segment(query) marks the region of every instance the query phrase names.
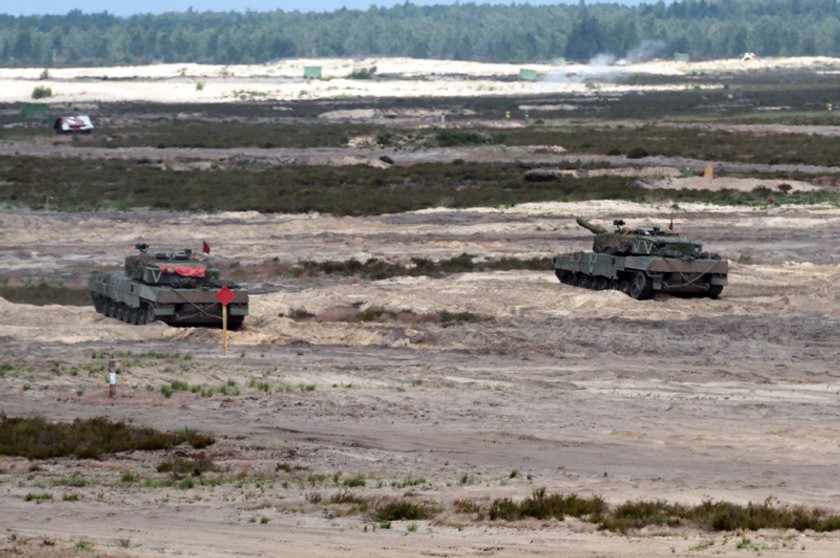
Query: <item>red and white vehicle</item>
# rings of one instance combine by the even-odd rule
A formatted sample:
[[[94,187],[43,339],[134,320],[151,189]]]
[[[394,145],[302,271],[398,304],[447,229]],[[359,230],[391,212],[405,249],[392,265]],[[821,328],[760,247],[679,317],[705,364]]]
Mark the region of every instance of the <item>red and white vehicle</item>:
[[[56,132],[65,134],[80,133],[90,133],[94,128],[91,120],[88,115],[75,115],[73,116],[63,116],[56,119],[54,126]]]

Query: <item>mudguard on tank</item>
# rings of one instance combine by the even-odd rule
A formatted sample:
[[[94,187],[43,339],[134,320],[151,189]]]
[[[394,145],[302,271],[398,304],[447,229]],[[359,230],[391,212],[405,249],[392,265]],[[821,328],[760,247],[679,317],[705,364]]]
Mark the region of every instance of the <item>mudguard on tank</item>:
[[[650,229],[627,229],[621,220],[614,221],[615,230],[609,233],[604,226],[593,224],[579,218],[577,223],[595,234],[592,252],[577,252],[559,255],[554,258],[555,273],[560,281],[567,284],[598,290],[617,289],[639,300],[651,298],[656,292],[682,293],[717,298],[727,283],[728,263],[717,255],[704,252],[701,245],[673,231],[664,231],[657,227]]]
[[[219,271],[190,250],[174,253],[147,253],[147,244],[137,244],[139,254],[125,258],[125,273],[112,273],[94,272],[89,280],[89,288],[93,304],[97,312],[133,324],[141,325],[157,320],[173,325],[213,326],[222,324],[222,307],[215,294],[226,284],[233,292],[234,297],[228,308],[228,326],[232,329],[239,328],[248,312],[249,305],[248,292],[235,283],[219,278]]]

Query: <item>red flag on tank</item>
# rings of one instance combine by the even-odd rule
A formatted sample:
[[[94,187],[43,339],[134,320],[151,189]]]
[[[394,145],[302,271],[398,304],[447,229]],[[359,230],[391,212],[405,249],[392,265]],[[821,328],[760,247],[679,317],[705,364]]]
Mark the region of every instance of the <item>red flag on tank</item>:
[[[670,221],[669,228],[668,226],[669,231],[673,231],[674,229],[673,219],[671,219]]]
[[[202,246],[202,252],[206,254],[209,254],[211,251],[209,244],[205,241],[203,241]]]

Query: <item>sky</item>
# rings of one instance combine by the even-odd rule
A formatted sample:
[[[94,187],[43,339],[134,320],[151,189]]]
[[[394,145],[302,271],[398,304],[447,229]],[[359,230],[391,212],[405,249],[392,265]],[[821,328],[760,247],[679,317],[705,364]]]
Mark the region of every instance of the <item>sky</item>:
[[[37,2],[25,2],[18,0],[0,0],[0,13],[12,15],[63,14],[75,9],[88,13],[97,13],[105,11],[118,16],[126,16],[138,13],[160,13],[170,11],[185,11],[191,7],[197,11],[270,11],[280,9],[287,11],[331,11],[346,7],[350,9],[366,9],[373,4],[381,6],[390,6],[403,3],[403,0],[147,0],[140,2],[115,2],[111,0],[41,0]],[[537,5],[578,3],[578,0],[517,0],[516,3],[524,3]],[[457,0],[410,0],[416,5],[454,4]],[[611,2],[631,5],[638,4],[641,0],[609,0]],[[477,3],[492,3],[511,4],[512,0],[504,1],[473,0]],[[607,0],[586,0],[589,4]],[[648,0],[652,3],[656,0]]]

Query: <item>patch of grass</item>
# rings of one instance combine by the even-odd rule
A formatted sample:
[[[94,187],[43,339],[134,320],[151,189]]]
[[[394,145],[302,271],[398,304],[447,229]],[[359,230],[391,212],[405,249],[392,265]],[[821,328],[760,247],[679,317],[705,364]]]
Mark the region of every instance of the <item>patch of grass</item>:
[[[322,484],[326,479],[328,475],[321,473],[313,473],[308,476],[307,481],[313,486],[318,484]]]
[[[163,385],[165,386],[161,386],[160,391],[162,395],[166,398],[170,398],[172,395],[174,391],[171,386],[167,385]]]
[[[426,479],[422,477],[407,477],[401,481],[396,481],[391,484],[395,488],[405,488],[422,485],[426,483]]]
[[[175,380],[171,382],[170,386],[173,391],[189,391],[190,386],[185,381]]]
[[[134,475],[130,473],[124,473],[121,478],[121,482],[124,483],[132,483],[136,480]]]
[[[362,475],[359,475],[345,479],[344,478],[343,485],[346,487],[352,488],[357,487],[363,487],[366,483],[366,478]]]
[[[222,395],[229,396],[240,396],[240,390],[234,380],[228,380],[226,383],[219,387],[217,391]]]
[[[550,518],[561,520],[566,516],[575,517],[598,524],[599,528],[622,533],[650,526],[691,527],[709,531],[726,531],[773,529],[826,532],[840,530],[840,516],[832,515],[820,508],[791,507],[774,505],[770,499],[761,504],[742,505],[708,500],[696,506],[688,506],[660,501],[629,501],[611,508],[599,497],[586,498],[573,495],[547,494],[544,488],[537,488],[529,498],[517,502],[507,498],[493,500],[485,515],[491,520],[517,520],[527,518],[545,519]]]
[[[64,494],[62,498],[63,501],[78,501],[79,499],[79,495],[74,493],[72,494]]]
[[[54,485],[63,486],[79,487],[83,487],[87,485],[88,481],[78,472],[74,472],[69,475],[63,477],[53,482]]]
[[[157,467],[157,472],[166,472],[171,473],[175,476],[185,475],[196,476],[200,476],[202,473],[218,471],[218,468],[209,456],[203,453],[200,453],[190,457],[186,456],[178,456],[161,462]]]
[[[141,483],[141,487],[146,488],[168,488],[173,486],[175,481],[170,478],[165,479],[157,479],[159,480],[146,479]]]
[[[10,418],[0,414],[0,455],[22,456],[31,459],[43,459],[66,456],[73,456],[79,459],[99,458],[105,454],[129,451],[167,449],[186,442],[198,450],[215,442],[214,437],[187,429],[175,432],[163,432],[147,427],[134,427],[121,422],[113,422],[103,417],[88,419],[77,419],[71,423],[50,422],[41,417],[21,418]]]
[[[438,510],[422,502],[417,502],[406,499],[385,499],[377,504],[372,513],[372,517],[378,521],[419,520],[427,519],[437,514]]]
[[[607,509],[607,505],[600,497],[584,498],[573,495],[547,494],[545,488],[539,488],[534,490],[531,496],[520,502],[515,502],[508,498],[497,499],[492,502],[487,513],[489,519],[494,520],[500,519],[515,520],[530,517],[541,519],[553,518],[561,520],[567,516],[595,519],[599,519]]]
[[[28,502],[33,501],[37,503],[44,501],[52,500],[54,496],[50,493],[43,492],[45,493],[27,493],[23,499]]]

